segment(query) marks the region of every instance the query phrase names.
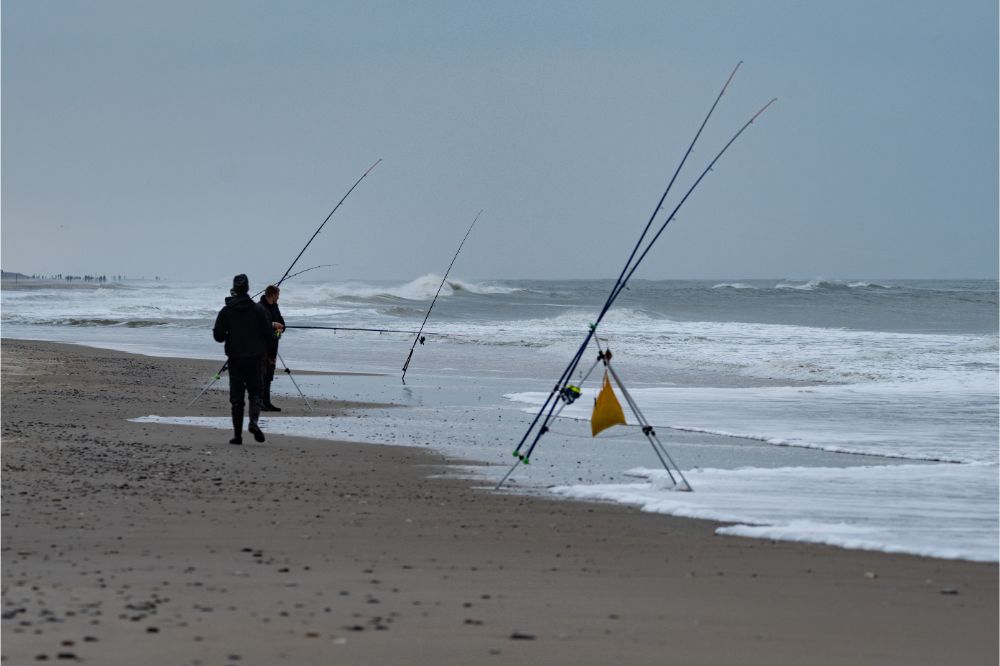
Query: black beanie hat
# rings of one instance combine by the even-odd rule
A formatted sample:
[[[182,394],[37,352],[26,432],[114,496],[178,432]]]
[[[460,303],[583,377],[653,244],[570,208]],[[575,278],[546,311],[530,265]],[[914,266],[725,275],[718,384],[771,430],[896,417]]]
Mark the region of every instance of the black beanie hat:
[[[249,284],[247,276],[244,274],[238,274],[233,279],[233,284],[232,291],[236,294],[244,294],[249,292]]]

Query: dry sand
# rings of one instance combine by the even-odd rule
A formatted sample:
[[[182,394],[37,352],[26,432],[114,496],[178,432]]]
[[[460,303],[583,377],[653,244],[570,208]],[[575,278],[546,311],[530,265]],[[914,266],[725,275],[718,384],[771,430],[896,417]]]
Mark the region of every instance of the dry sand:
[[[3,584],[2,659],[11,665],[59,660],[98,664],[875,664],[998,664],[998,565],[918,558],[717,536],[714,523],[649,515],[617,506],[554,501],[476,490],[466,481],[438,478],[448,461],[414,449],[270,436],[265,444],[227,445],[228,431],[132,423],[125,419],[151,414],[228,414],[226,394],[213,391],[190,411],[183,408],[218,363],[156,358],[63,345],[6,340],[2,342]],[[320,413],[335,413],[346,405],[331,402],[314,404]],[[303,414],[304,406],[288,398],[285,414]]]

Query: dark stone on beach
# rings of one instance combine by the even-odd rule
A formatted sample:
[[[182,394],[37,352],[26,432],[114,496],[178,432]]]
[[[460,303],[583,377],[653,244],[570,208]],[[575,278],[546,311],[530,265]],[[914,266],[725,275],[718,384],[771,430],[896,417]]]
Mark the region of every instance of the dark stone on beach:
[[[940,590],[940,594],[945,595],[958,595],[959,591],[954,588],[944,588]]]
[[[75,653],[69,652],[61,652],[57,654],[57,659],[66,660],[77,660]]]
[[[536,637],[534,635],[518,631],[515,631],[511,634],[510,639],[515,640],[535,640]]]

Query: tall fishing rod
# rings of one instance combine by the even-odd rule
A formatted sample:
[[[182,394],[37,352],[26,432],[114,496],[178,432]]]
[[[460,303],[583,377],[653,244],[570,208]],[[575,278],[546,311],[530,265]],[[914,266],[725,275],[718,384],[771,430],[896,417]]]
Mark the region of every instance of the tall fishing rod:
[[[562,393],[601,321],[649,251],[668,225],[676,216],[677,212],[716,163],[735,141],[777,98],[771,100],[752,116],[724,146],[704,170],[675,207],[634,263],[623,274],[623,278],[617,282],[596,321],[591,324],[584,342],[564,372],[552,393],[541,408],[513,454],[520,462],[527,462],[543,434],[548,431],[548,425],[556,405],[553,397]],[[548,412],[526,453],[521,455],[520,451],[530,434],[548,407]],[[503,479],[497,487],[502,484]]]
[[[293,261],[280,280],[274,286],[280,286],[283,281],[288,278],[289,274],[303,254],[333,215],[337,211],[347,198],[360,183],[382,160],[380,157],[376,162],[371,165],[358,179],[350,188],[332,210],[313,234],[305,245]]]
[[[476,215],[469,227],[449,265],[435,294],[412,344],[408,355],[403,366],[401,379],[403,384],[405,384],[405,376],[417,343],[423,344],[423,339],[421,334],[439,295],[459,254],[473,228],[483,212],[482,208]]]
[[[742,63],[740,60],[730,74],[704,118],[650,216],[640,236],[619,275],[602,309],[599,319],[603,316],[616,296],[616,292],[658,213],[662,210],[663,204],[707,123],[713,114],[718,104]],[[571,376],[589,342],[590,334],[587,339],[558,380],[514,451],[514,456],[523,460],[519,453],[530,434],[550,403],[558,396],[561,389]]]
[[[360,183],[383,159],[380,158],[368,168],[347,191],[341,199],[330,212],[295,258],[282,277],[274,286],[280,286],[284,280],[289,279],[289,274],[306,250],[333,215],[337,211],[352,192]],[[228,358],[217,373],[213,376],[213,380],[191,401],[188,406],[192,405],[195,401],[217,381],[221,378],[221,374],[227,370],[228,366]]]

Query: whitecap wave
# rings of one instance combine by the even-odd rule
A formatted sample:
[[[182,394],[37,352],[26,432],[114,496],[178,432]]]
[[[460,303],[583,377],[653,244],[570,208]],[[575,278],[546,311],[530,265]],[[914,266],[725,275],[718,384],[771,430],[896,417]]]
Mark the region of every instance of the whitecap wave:
[[[397,285],[378,285],[356,282],[329,284],[316,287],[318,296],[326,301],[349,300],[393,300],[426,301],[431,300],[440,291],[439,297],[449,297],[461,292],[478,295],[510,294],[525,290],[490,282],[481,283],[448,278],[443,285],[441,276],[430,273],[403,284]]]
[[[736,282],[734,283],[723,283],[717,284],[712,287],[714,289],[725,289],[748,290],[754,290],[758,288],[751,285],[744,283]]]
[[[871,282],[857,281],[853,282],[849,282],[841,280],[833,280],[821,277],[818,277],[801,284],[788,281],[782,282],[775,285],[775,289],[781,289],[805,291],[844,291],[854,289],[891,289],[892,287]]]

